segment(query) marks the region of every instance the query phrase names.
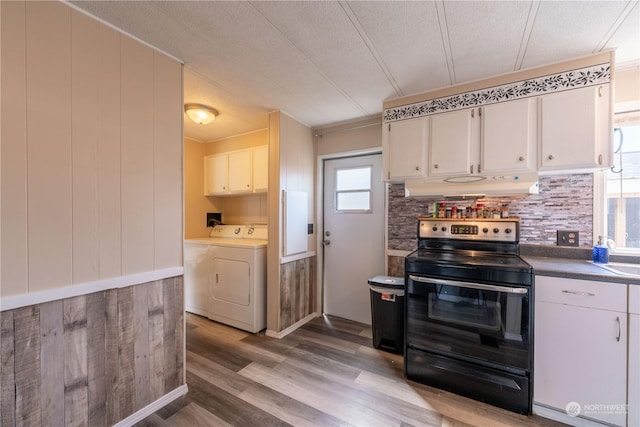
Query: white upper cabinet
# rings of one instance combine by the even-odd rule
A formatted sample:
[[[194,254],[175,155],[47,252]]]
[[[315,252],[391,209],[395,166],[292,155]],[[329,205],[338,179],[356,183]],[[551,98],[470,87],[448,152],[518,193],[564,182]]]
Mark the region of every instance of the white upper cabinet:
[[[243,150],[228,153],[229,159],[229,171],[228,175],[229,183],[229,193],[247,193],[252,191],[252,154],[251,150]]]
[[[205,156],[205,196],[243,194],[268,191],[268,145],[253,148]]]
[[[205,157],[205,196],[227,194],[229,190],[228,181],[228,156],[225,152],[221,154],[211,155]]]
[[[427,147],[428,127],[428,117],[420,117],[391,123],[383,124],[383,152],[384,162],[383,179],[392,181],[425,176],[425,167]]]
[[[253,175],[253,192],[262,192],[267,191],[268,187],[268,146],[264,146],[258,147],[253,149],[252,163]]]
[[[570,90],[539,97],[540,119],[540,156],[539,167],[540,171],[569,171],[603,169],[611,166],[612,153],[611,112],[611,104],[610,83],[602,85]]]
[[[477,173],[477,165],[471,159],[477,156],[478,142],[477,117],[478,109],[466,109],[438,114],[431,116],[429,148],[429,175],[433,177],[440,176],[448,177],[466,175]]]
[[[531,172],[536,170],[537,140],[537,105],[535,97],[493,104],[482,107],[481,114],[481,151],[480,172],[484,174]]]

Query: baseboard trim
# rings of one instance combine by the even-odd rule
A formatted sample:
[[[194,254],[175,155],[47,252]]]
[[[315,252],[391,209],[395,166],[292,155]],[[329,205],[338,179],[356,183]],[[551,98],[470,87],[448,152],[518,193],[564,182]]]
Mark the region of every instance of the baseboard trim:
[[[315,312],[308,315],[294,324],[283,330],[279,332],[272,331],[268,329],[265,331],[266,336],[272,337],[280,339],[283,338],[294,331],[310,321],[315,318],[320,316]]]
[[[115,424],[113,427],[129,427],[144,419],[175,400],[187,394],[188,390],[188,386],[184,384],[153,402],[126,418]]]

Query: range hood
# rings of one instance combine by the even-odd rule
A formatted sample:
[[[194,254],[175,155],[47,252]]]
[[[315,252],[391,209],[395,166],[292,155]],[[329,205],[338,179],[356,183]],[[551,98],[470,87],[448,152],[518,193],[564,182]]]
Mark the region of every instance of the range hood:
[[[430,198],[501,196],[526,196],[532,194],[538,194],[538,176],[535,172],[531,174],[484,176],[475,175],[463,176],[457,176],[439,179],[406,179],[405,184],[405,197],[432,197]]]

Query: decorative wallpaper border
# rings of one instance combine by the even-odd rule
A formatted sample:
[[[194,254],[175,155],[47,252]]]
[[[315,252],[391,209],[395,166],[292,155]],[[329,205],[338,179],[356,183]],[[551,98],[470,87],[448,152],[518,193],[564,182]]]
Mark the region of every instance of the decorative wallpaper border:
[[[393,122],[432,114],[447,111],[451,111],[478,106],[568,90],[580,87],[586,87],[611,82],[610,63],[606,63],[569,71],[482,89],[475,91],[438,98],[393,108],[385,109],[383,122]]]

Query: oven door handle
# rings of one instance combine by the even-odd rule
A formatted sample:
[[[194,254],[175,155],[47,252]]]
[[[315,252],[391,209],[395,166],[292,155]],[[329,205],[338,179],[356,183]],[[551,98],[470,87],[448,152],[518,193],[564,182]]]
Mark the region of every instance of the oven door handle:
[[[468,288],[500,292],[519,294],[528,294],[528,288],[502,286],[455,281],[442,279],[436,279],[412,275],[409,275],[409,278],[414,281],[425,283],[440,285],[453,286],[463,288]]]

